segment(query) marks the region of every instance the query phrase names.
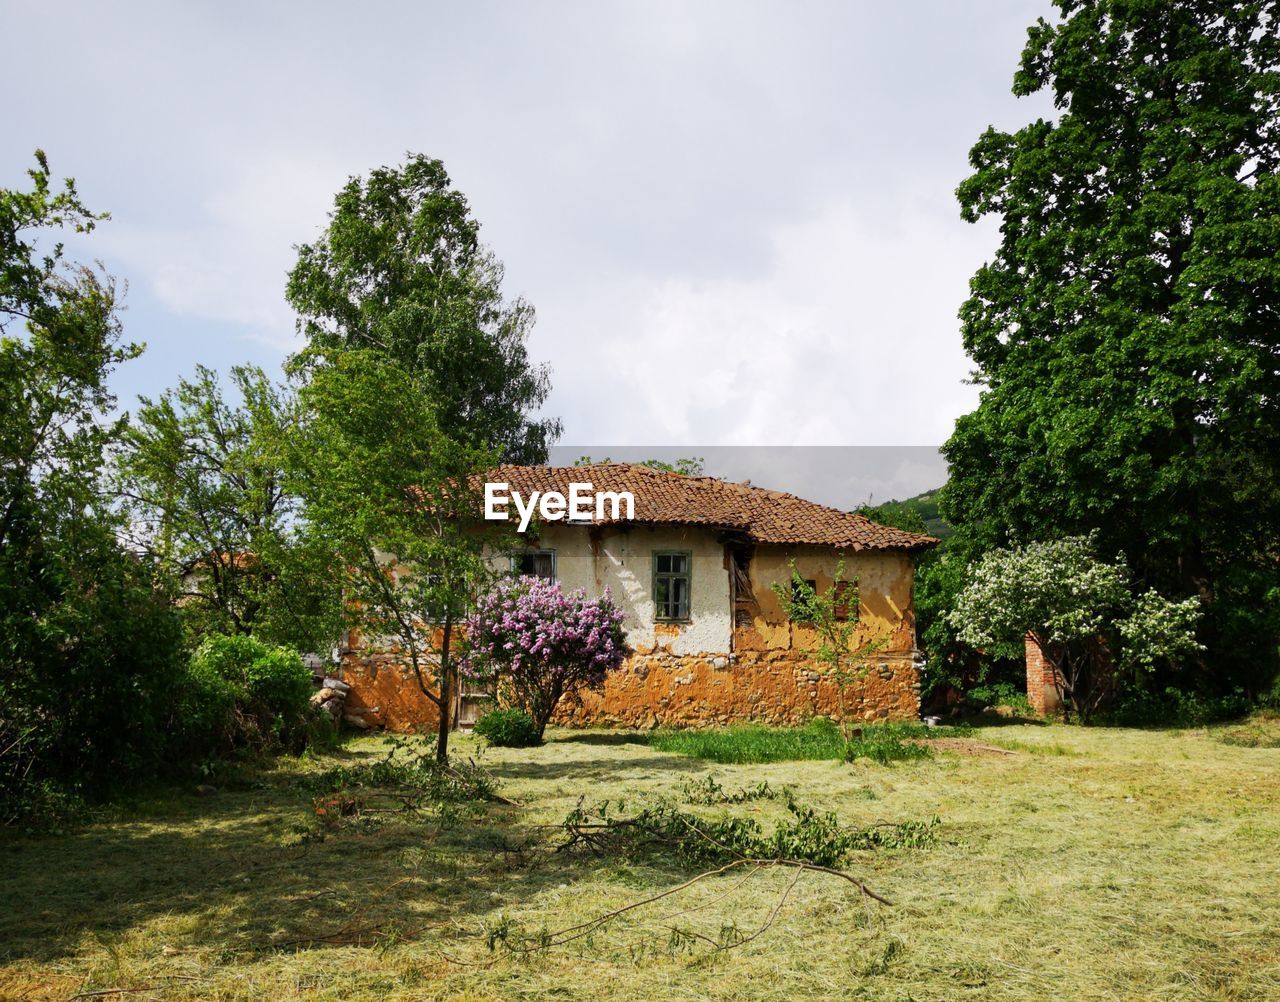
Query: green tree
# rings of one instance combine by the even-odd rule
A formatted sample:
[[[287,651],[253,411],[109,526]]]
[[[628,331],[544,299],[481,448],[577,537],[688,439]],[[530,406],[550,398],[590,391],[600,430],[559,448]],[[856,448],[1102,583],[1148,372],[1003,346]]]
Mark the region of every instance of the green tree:
[[[156,768],[166,749],[166,722],[180,670],[177,622],[164,596],[154,589],[150,566],[117,545],[118,524],[100,488],[99,473],[106,451],[120,436],[123,420],[113,417],[114,401],[107,384],[111,372],[142,349],[123,342],[114,283],[109,275],[64,261],[59,230],[88,234],[103,217],[85,209],[71,179],[56,187],[44,155],[37,150],[31,191],[0,190],[0,661],[0,821],[13,817],[43,781],[95,782],[125,779]]]
[[[325,233],[314,243],[301,246],[286,289],[310,348],[296,361],[304,364],[313,353],[344,349],[374,349],[421,377],[426,392],[435,402],[439,426],[458,441],[497,452],[505,462],[542,463],[561,426],[557,420],[532,417],[549,393],[549,370],[530,363],[526,343],[535,318],[533,308],[522,299],[505,300],[502,293],[503,267],[479,241],[479,227],[464,196],[453,187],[441,161],[413,154],[403,166],[376,169],[366,178],[351,178],[339,193]]]
[[[891,500],[877,505],[865,504],[859,507],[855,511],[876,523],[897,528],[914,533],[930,534],[923,515],[908,502]]]
[[[970,152],[974,173],[957,189],[964,219],[999,216],[1002,237],[993,258],[976,273],[961,313],[964,342],[983,392],[978,410],[960,420],[944,450],[952,468],[943,507],[976,550],[1096,529],[1103,554],[1129,553],[1137,585],[1204,600],[1206,615],[1201,631],[1216,685],[1261,684],[1274,670],[1280,622],[1276,593],[1280,503],[1280,257],[1280,2],[1058,0],[1059,21],[1033,25],[1013,84],[1016,95],[1050,91],[1059,113],[1011,133],[988,128]]]
[[[302,393],[303,417],[289,450],[292,472],[310,530],[340,558],[350,620],[373,650],[394,649],[411,669],[420,689],[439,711],[437,760],[446,762],[458,654],[456,625],[489,573],[482,554],[489,524],[483,521],[479,485],[493,455],[458,443],[440,430],[434,405],[421,380],[378,351],[348,350],[319,361]]]
[[[860,614],[860,595],[858,578],[845,578],[844,559],[837,563],[831,585],[820,593],[800,573],[793,559],[789,564],[790,578],[783,582],[771,582],[770,587],[790,622],[813,629],[816,641],[812,654],[821,671],[835,684],[839,698],[837,720],[846,743],[853,741],[852,719],[855,707],[850,701],[870,669],[869,658],[885,646],[886,639],[882,637],[859,642]]]
[[[217,373],[198,365],[194,379],[180,379],[178,386],[155,400],[143,398],[117,465],[117,490],[124,499],[137,548],[152,555],[176,585],[185,622],[194,642],[211,633],[235,633],[314,652],[331,648],[340,628],[341,598],[332,569],[333,555],[299,531],[299,500],[286,490],[281,439],[296,419],[296,403],[287,389],[276,385],[257,367],[239,366],[230,370],[231,389],[240,403],[228,401]]]
[[[1083,722],[1113,697],[1117,687],[1132,688],[1161,665],[1176,669],[1200,648],[1193,637],[1200,614],[1200,599],[1193,597],[1175,603],[1151,589],[1136,597],[1132,594],[1129,572],[1122,559],[1107,563],[1096,556],[1093,538],[1080,536],[989,552],[973,567],[970,581],[957,598],[949,618],[962,640],[975,648],[1019,644],[1024,636],[1032,636],[1055,671],[1055,680],[1066,704]]]

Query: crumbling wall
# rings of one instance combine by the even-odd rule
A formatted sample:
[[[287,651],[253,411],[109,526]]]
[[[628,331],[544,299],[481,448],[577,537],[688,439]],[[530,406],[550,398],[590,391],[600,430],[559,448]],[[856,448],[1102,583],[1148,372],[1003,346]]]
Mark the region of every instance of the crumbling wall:
[[[920,705],[920,675],[910,653],[891,653],[872,661],[864,678],[841,693],[840,687],[806,653],[791,651],[750,651],[732,656],[676,655],[662,650],[633,656],[620,671],[610,676],[600,693],[585,693],[577,703],[562,703],[554,722],[570,726],[676,727],[718,725],[747,721],[778,725],[799,724],[818,716],[843,717],[861,721],[916,719]]]
[[[732,630],[728,564],[722,544],[709,545],[710,534],[634,531],[602,538],[593,558],[562,537],[544,538],[544,544],[558,543],[557,569],[562,585],[598,592],[605,582],[632,579],[628,609],[648,622],[629,623],[634,653],[597,693],[585,693],[579,702],[562,704],[554,723],[571,726],[700,726],[749,720],[781,725],[801,723],[816,716],[849,716],[859,721],[915,719],[919,713],[920,676],[916,661],[912,607],[913,563],[909,554],[876,552],[845,555],[844,579],[859,578],[861,597],[857,644],[876,639],[882,642],[868,659],[865,677],[843,692],[813,655],[818,639],[812,630],[790,624],[768,583],[789,580],[789,559],[794,555],[801,574],[823,590],[831,585],[839,556],[828,549],[759,547],[750,564],[756,614]],[[421,692],[411,669],[392,648],[369,654],[353,650],[344,657],[342,678],[353,687],[344,712],[367,724],[401,731],[434,728],[439,717],[435,705]],[[653,624],[649,592],[649,555],[654,548],[676,548],[680,542],[695,552],[694,618],[716,615],[714,633],[700,633],[693,624]],[[698,564],[715,566],[724,585],[701,581]],[[727,640],[711,640],[723,629]]]

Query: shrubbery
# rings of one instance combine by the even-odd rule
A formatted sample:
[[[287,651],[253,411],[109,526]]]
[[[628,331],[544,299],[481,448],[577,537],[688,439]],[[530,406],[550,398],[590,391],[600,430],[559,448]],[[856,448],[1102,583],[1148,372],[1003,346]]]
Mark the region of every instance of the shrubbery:
[[[1193,727],[1244,717],[1253,707],[1253,702],[1240,690],[1221,696],[1204,695],[1168,687],[1161,694],[1138,689],[1128,689],[1121,693],[1105,716],[1106,723],[1132,727]]]
[[[1113,703],[1117,691],[1145,689],[1159,667],[1173,671],[1203,649],[1194,636],[1201,615],[1198,597],[1174,601],[1150,590],[1136,594],[1123,557],[1108,562],[1097,555],[1094,534],[1029,544],[1017,549],[992,549],[969,570],[969,582],[957,598],[949,618],[962,641],[978,649],[1000,644],[1015,644],[1031,634],[1054,669],[1065,705],[1082,720]]]
[[[525,711],[515,708],[492,710],[479,718],[474,727],[475,734],[486,739],[490,744],[500,747],[533,747],[541,744],[542,740],[534,721]]]
[[[295,650],[270,646],[254,638],[245,636],[212,635],[205,640],[191,658],[177,722],[190,754],[196,755],[231,750],[239,746],[299,749],[307,742],[311,713],[308,703],[313,687],[311,673]]]
[[[478,599],[464,626],[469,645],[462,670],[472,680],[489,682],[532,719],[539,740],[562,697],[575,698],[582,690],[600,690],[609,673],[618,669],[629,652],[622,624],[626,616],[613,602],[607,588],[602,596],[589,600],[581,589],[566,594],[558,583],[529,576],[504,580]]]
[[[76,538],[81,549],[75,566],[50,547],[45,550],[39,577],[27,576],[12,551],[0,555],[0,647],[6,658],[0,678],[0,824],[38,815],[48,818],[73,813],[72,806],[83,797],[101,797],[128,783],[157,774],[167,760],[172,738],[170,714],[182,690],[181,630],[167,597],[155,589],[147,567],[117,549],[106,531],[93,527]]]

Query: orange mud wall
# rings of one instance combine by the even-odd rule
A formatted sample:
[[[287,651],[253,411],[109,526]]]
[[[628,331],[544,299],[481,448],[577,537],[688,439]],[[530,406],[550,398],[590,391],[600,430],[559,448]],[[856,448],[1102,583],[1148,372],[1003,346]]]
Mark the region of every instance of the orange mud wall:
[[[674,641],[686,627],[679,624],[657,624],[653,646],[639,647],[620,671],[611,675],[600,693],[584,693],[576,706],[563,702],[555,721],[572,726],[611,725],[642,727],[715,725],[747,720],[780,725],[798,724],[818,716],[847,717],[863,721],[915,719],[920,712],[920,679],[916,661],[913,598],[914,561],[909,554],[894,552],[844,554],[844,580],[859,579],[860,605],[855,645],[878,639],[882,643],[869,658],[864,678],[841,689],[812,654],[819,642],[814,629],[792,625],[769,585],[790,580],[789,559],[794,558],[802,578],[814,581],[820,594],[832,584],[840,556],[827,548],[792,549],[759,546],[748,563],[749,595],[737,594],[731,652],[673,653]]]
[[[915,719],[920,711],[920,678],[916,660],[913,596],[914,561],[910,554],[898,552],[836,553],[830,549],[756,546],[734,588],[700,592],[718,607],[699,609],[699,589],[694,588],[693,624],[639,622],[626,624],[634,652],[599,692],[584,692],[578,701],[564,700],[553,722],[565,726],[687,727],[747,721],[784,725],[797,724],[819,716],[844,717],[862,721]],[[856,644],[879,640],[879,647],[867,658],[865,676],[842,689],[813,655],[819,641],[814,630],[790,623],[769,584],[790,580],[789,561],[822,592],[832,584],[841,555],[844,559],[844,579],[858,578],[860,602]],[[353,687],[346,710],[357,726],[382,726],[399,731],[435,729],[438,717],[435,705],[422,694],[412,671],[392,649],[370,653],[354,641],[343,659],[342,678]],[[688,634],[695,631],[700,612],[733,623],[727,650],[688,652]],[[719,545],[724,576],[733,576],[733,555]],[[631,566],[647,569],[648,561],[636,561]]]

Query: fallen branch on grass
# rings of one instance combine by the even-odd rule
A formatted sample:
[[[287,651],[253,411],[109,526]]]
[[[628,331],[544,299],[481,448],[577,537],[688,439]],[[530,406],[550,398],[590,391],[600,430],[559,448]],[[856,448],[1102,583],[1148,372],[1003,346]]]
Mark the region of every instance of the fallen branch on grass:
[[[729,817],[706,820],[687,813],[662,800],[630,816],[615,816],[608,801],[587,808],[582,800],[560,826],[550,826],[568,836],[551,851],[556,854],[582,849],[596,855],[630,855],[659,851],[663,856],[714,865],[677,885],[570,926],[525,936],[506,918],[488,930],[487,944],[491,952],[500,946],[513,954],[530,954],[562,946],[587,937],[622,916],[682,892],[708,879],[748,866],[751,871],[730,890],[704,903],[663,918],[664,922],[718,902],[766,869],[793,869],[795,873],[761,925],[748,935],[730,938],[733,927],[725,927],[719,940],[692,931],[672,929],[672,935],[707,942],[719,953],[752,942],[773,927],[804,872],[817,873],[850,883],[865,897],[890,908],[894,903],[839,866],[852,852],[880,847],[917,847],[933,843],[936,818],[928,822],[881,823],[862,829],[842,827],[833,814],[822,814],[796,803],[787,791],[787,806],[794,820],[781,823],[767,836],[755,820]]]
[[[749,936],[730,942],[719,942],[695,933],[684,933],[712,944],[717,951],[726,951],[751,942],[772,927],[803,872],[815,872],[847,881],[857,888],[862,894],[885,906],[894,906],[890,900],[872,890],[859,879],[844,871],[793,859],[743,858],[698,874],[683,883],[601,914],[585,922],[553,931],[544,930],[530,938],[519,937],[512,923],[504,922],[489,930],[488,945],[491,951],[502,945],[508,952],[516,954],[531,954],[562,946],[588,936],[623,915],[683,891],[709,878],[723,875],[742,866],[752,866],[752,871],[731,890],[736,889],[763,870],[771,868],[793,868],[796,872],[762,925]],[[675,914],[679,915],[706,907],[702,905]],[[721,895],[708,904],[723,899],[726,895]]]

